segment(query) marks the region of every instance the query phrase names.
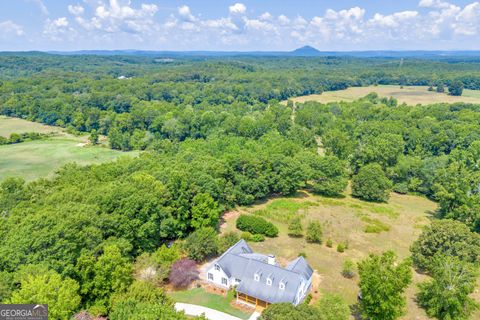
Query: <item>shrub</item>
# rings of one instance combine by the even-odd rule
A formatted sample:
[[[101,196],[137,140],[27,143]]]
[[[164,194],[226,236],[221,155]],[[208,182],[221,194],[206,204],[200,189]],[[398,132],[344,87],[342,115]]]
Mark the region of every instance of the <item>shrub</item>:
[[[246,241],[251,241],[253,235],[249,232],[247,231],[245,231],[241,233],[241,238]]]
[[[455,96],[461,96],[463,92],[464,86],[462,82],[458,81],[453,81],[448,87],[449,93],[450,95]]]
[[[298,256],[301,257],[306,258],[307,256],[307,254],[306,253],[302,251],[303,252],[299,252]]]
[[[345,250],[345,244],[343,243],[339,243],[337,246],[337,252],[343,253]]]
[[[176,288],[183,288],[187,287],[191,283],[198,278],[199,273],[197,267],[196,262],[187,258],[183,258],[175,262],[172,266],[169,277],[170,283]]]
[[[334,247],[333,246],[333,241],[330,239],[329,238],[326,242],[326,246],[330,248]]]
[[[408,192],[408,184],[405,182],[401,182],[403,183],[398,183],[394,185],[393,190],[395,192],[401,194],[407,194]]]
[[[304,303],[308,305],[311,301],[313,297],[312,294],[309,293],[305,298],[304,301]]]
[[[322,234],[323,236],[322,227],[319,221],[310,221],[307,227],[306,238],[307,241],[312,243],[316,243],[320,244],[322,241]]]
[[[229,248],[235,244],[240,240],[240,237],[237,232],[232,231],[224,234],[219,238],[219,252],[224,252]]]
[[[292,219],[291,220],[288,226],[288,232],[289,236],[294,237],[302,237],[303,235],[303,228],[302,226],[300,217],[297,216]]]
[[[241,215],[236,222],[236,227],[243,231],[247,231],[253,234],[262,234],[269,237],[276,237],[278,234],[278,230],[276,226],[262,218],[257,216],[245,215]]]
[[[344,261],[342,269],[342,275],[347,278],[353,278],[355,274],[355,264],[350,260],[348,259]]]
[[[375,162],[364,166],[359,170],[358,174],[353,177],[352,182],[352,194],[353,196],[367,201],[384,202],[388,201],[391,186],[391,182],[386,176],[381,166]]]
[[[251,236],[250,240],[254,242],[263,242],[265,240],[265,236],[261,234],[256,234]]]
[[[219,248],[217,235],[215,230],[211,227],[207,227],[198,229],[187,237],[185,243],[184,247],[187,252],[189,258],[198,261],[202,261],[217,254]]]

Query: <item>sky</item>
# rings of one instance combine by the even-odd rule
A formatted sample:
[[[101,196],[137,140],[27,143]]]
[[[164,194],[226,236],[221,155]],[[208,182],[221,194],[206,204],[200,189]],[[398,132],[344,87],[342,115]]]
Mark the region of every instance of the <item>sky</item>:
[[[186,51],[199,50],[222,51],[288,51],[309,44],[322,51],[403,50],[480,50],[480,2],[471,0],[446,1],[440,0],[362,0],[267,0],[247,1],[201,0],[0,0],[0,51],[22,51],[31,50],[54,51],[133,49],[142,50],[177,50]]]

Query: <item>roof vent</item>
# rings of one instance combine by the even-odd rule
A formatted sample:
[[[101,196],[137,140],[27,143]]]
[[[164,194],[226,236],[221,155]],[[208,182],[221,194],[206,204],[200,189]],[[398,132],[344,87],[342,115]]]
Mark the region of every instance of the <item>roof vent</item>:
[[[268,255],[267,259],[267,263],[270,265],[276,265],[276,260],[275,255],[271,254],[269,255]]]

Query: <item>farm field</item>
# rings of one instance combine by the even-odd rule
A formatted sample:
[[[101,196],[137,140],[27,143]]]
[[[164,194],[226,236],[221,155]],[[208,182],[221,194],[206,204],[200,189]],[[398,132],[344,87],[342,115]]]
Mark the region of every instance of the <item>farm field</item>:
[[[254,250],[267,254],[272,253],[276,255],[279,262],[284,265],[302,252],[306,254],[307,260],[320,275],[320,284],[318,288],[313,287],[312,291],[340,293],[349,304],[356,304],[358,275],[351,279],[344,278],[341,274],[343,262],[348,259],[358,263],[370,253],[380,253],[387,250],[392,250],[402,259],[410,256],[409,247],[421,232],[422,227],[428,224],[437,205],[426,198],[409,195],[401,195],[393,193],[388,204],[374,204],[355,199],[348,196],[341,199],[326,198],[302,192],[295,197],[271,199],[263,203],[248,207],[242,207],[226,215],[225,222],[222,226],[222,232],[236,230],[235,221],[239,214],[243,213],[259,215],[274,223],[280,230],[278,238],[268,238],[263,242],[249,243]],[[304,231],[309,220],[319,220],[323,227],[323,244],[308,244],[304,238],[293,238],[288,236],[288,219],[295,215],[301,215]],[[408,314],[402,319],[428,319],[423,309],[419,308],[414,301],[416,285],[426,277],[414,272],[414,283],[408,289]],[[348,242],[348,249],[342,254],[336,250],[338,244]],[[334,242],[332,249],[326,246],[327,238]]]
[[[447,103],[463,102],[468,103],[480,103],[480,90],[464,90],[462,96],[451,96],[446,93],[440,93],[428,91],[428,86],[405,86],[401,88],[397,85],[378,85],[380,86],[358,87],[351,87],[344,90],[332,91],[327,91],[321,94],[316,94],[291,98],[292,101],[302,103],[308,101],[315,101],[325,103],[340,101],[345,101],[350,102],[363,97],[372,92],[376,92],[381,97],[393,97],[397,99],[399,103],[405,103],[411,105],[422,104]]]
[[[76,136],[65,133],[62,128],[44,125],[20,119],[15,119],[3,117],[0,120],[0,135],[8,136],[12,133],[30,132],[55,133],[53,137],[45,139],[0,146],[0,181],[7,177],[16,176],[20,176],[27,180],[31,180],[42,177],[51,177],[57,169],[66,164],[71,162],[75,162],[80,165],[84,165],[111,161],[122,156],[133,156],[138,155],[138,151],[130,152],[123,152],[114,150],[100,146],[87,146],[88,136]]]

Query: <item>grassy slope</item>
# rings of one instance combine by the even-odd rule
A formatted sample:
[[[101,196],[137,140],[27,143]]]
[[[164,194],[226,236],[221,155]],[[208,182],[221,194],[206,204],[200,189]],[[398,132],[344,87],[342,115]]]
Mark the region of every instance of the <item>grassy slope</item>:
[[[325,103],[339,101],[353,101],[362,97],[372,92],[376,92],[382,97],[395,97],[400,103],[404,102],[411,105],[422,104],[445,103],[463,102],[472,103],[480,103],[480,90],[464,90],[463,95],[459,97],[451,96],[446,93],[429,92],[427,86],[406,86],[402,89],[397,85],[378,85],[380,86],[358,87],[351,87],[345,90],[323,92],[321,95],[308,95],[290,99],[296,102],[315,101]]]
[[[415,196],[392,194],[389,204],[373,204],[354,199],[348,196],[342,199],[329,199],[302,192],[297,197],[272,199],[266,202],[249,207],[238,208],[237,213],[253,213],[260,214],[276,224],[280,230],[279,237],[272,239],[268,239],[262,243],[251,243],[253,249],[263,253],[274,253],[281,264],[297,257],[299,252],[305,252],[309,262],[320,275],[321,280],[319,287],[312,290],[340,293],[351,305],[355,303],[358,290],[357,282],[359,278],[347,279],[341,275],[342,265],[347,258],[357,262],[366,257],[370,252],[377,253],[392,249],[401,258],[409,257],[409,248],[411,244],[421,231],[421,227],[429,223],[432,213],[436,208],[436,204],[424,198]],[[324,243],[320,245],[307,243],[303,238],[292,238],[287,235],[287,224],[284,218],[297,214],[301,215],[305,231],[308,220],[317,220],[322,223],[324,230]],[[414,301],[416,286],[412,284],[407,292],[408,298],[408,313],[403,319],[427,319],[424,311],[417,306]],[[373,223],[370,221],[379,221],[390,230],[377,233],[366,233],[365,228]],[[223,227],[224,231],[235,229],[235,218],[239,215],[230,213],[226,223]],[[343,253],[338,253],[336,249],[337,243],[349,241],[349,248]],[[414,283],[424,280],[424,276],[414,273]],[[333,248],[326,247],[325,242],[329,238],[333,240]]]
[[[24,142],[18,144],[6,145],[0,146],[0,181],[9,176],[21,176],[27,180],[32,180],[41,177],[47,177],[52,175],[58,168],[67,163],[75,162],[81,165],[111,161],[121,156],[130,155],[137,155],[139,152],[130,152],[126,153],[99,146],[81,146],[87,142],[87,136],[82,136],[78,137],[65,133],[62,128],[43,125],[41,124],[20,119],[0,117],[0,135],[8,136],[12,133],[31,132],[40,132],[44,133],[55,132],[55,136],[51,138],[40,140]]]
[[[208,293],[202,288],[188,289],[190,290],[170,292],[169,295],[175,302],[180,302],[199,305],[207,307],[216,310],[238,317],[242,319],[248,319],[250,315],[232,307],[229,302],[234,298],[231,293],[226,297],[214,294]]]

